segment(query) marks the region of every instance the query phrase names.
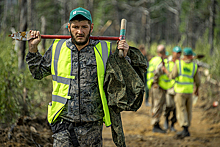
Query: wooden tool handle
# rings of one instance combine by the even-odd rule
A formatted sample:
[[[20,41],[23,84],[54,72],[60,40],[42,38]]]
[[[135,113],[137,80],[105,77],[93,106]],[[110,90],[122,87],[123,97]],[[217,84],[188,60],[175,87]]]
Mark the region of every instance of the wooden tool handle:
[[[125,40],[126,29],[126,25],[127,21],[126,19],[122,19],[121,22],[120,35],[119,40]],[[119,56],[121,59],[124,55],[123,56],[123,51],[121,48],[119,51]]]

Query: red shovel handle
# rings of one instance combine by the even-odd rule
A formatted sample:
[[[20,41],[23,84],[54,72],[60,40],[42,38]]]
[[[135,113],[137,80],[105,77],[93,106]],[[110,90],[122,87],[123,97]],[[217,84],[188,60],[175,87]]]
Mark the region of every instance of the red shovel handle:
[[[69,35],[41,35],[41,38],[46,39],[67,39],[72,37]],[[119,37],[114,37],[100,36],[90,36],[90,39],[97,40],[115,40],[115,41],[119,40]]]

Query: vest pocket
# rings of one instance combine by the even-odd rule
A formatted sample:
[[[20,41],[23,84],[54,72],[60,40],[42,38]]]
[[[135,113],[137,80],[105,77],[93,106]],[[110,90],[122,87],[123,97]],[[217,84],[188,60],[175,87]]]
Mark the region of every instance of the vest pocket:
[[[59,102],[53,101],[51,106],[49,103],[48,108],[48,114],[47,118],[48,116],[48,121],[50,124],[54,121],[55,121],[57,117],[58,117],[62,110],[65,104]]]

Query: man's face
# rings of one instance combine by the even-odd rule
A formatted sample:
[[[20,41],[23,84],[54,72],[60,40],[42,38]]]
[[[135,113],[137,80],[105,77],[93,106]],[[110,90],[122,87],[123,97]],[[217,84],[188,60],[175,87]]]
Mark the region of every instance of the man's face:
[[[181,52],[176,53],[178,52],[173,52],[173,57],[176,59],[180,59],[181,53]]]
[[[68,27],[68,29],[71,35],[72,40],[75,45],[81,46],[87,44],[89,41],[90,33],[92,32],[93,28],[93,24],[91,24],[91,27],[88,21],[86,20],[80,21],[76,20],[72,20],[74,21],[71,21],[71,25],[69,22]]]

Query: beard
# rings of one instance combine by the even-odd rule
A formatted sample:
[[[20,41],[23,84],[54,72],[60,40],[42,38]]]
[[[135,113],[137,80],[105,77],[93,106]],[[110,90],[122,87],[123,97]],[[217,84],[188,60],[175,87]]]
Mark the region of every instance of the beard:
[[[89,34],[86,36],[85,41],[81,42],[82,41],[76,41],[76,39],[71,32],[71,31],[70,29],[70,33],[72,40],[72,42],[76,45],[80,46],[84,45],[88,42],[90,35],[90,31]],[[85,36],[83,35],[77,35],[80,36]]]

